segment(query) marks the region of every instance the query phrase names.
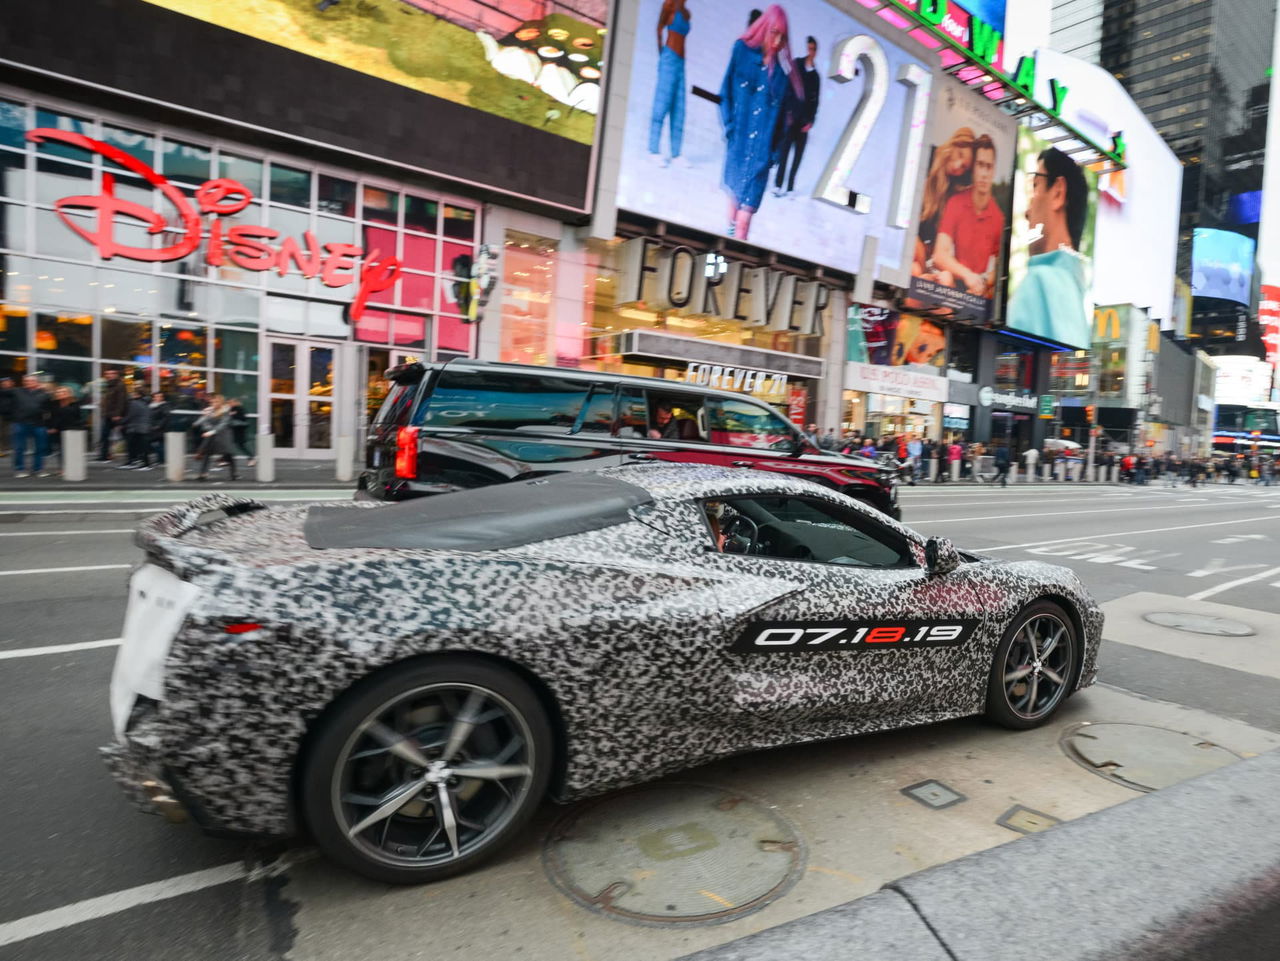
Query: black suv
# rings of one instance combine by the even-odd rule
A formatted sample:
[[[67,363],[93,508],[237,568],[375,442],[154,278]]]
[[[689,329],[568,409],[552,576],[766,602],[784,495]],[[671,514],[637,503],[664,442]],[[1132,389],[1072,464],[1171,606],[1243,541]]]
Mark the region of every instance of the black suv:
[[[747,396],[654,378],[457,359],[441,364],[406,364],[387,371],[393,386],[370,426],[357,496],[392,500],[470,488],[569,470],[589,470],[635,462],[660,461],[747,467],[805,477],[865,501],[896,519],[900,517],[892,471],[867,460],[820,450],[772,408]]]

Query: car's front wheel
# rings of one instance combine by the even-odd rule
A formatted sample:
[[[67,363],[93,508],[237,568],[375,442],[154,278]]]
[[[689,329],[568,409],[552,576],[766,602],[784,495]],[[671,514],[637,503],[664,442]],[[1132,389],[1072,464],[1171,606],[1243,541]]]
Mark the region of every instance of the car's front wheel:
[[[497,665],[451,655],[389,668],[345,694],[319,723],[303,771],[300,805],[317,845],[328,857],[374,880],[391,883],[426,883],[466,871],[501,848],[529,820],[546,790],[551,768],[552,733],[538,696],[518,677]]]
[[[1058,604],[1048,601],[1038,601],[1023,609],[1013,621],[996,651],[987,692],[986,714],[993,722],[1012,729],[1028,729],[1046,723],[1068,696],[1079,665],[1080,644],[1074,623]]]

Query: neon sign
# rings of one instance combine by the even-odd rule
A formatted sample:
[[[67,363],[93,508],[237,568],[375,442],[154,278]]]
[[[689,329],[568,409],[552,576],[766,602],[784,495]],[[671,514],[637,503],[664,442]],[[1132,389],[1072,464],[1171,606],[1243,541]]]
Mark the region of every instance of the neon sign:
[[[172,207],[173,217],[116,195],[114,174],[103,171],[101,193],[60,198],[54,204],[58,217],[75,233],[90,244],[106,261],[118,257],[141,262],[169,262],[183,259],[199,249],[206,217],[209,230],[203,258],[207,265],[220,268],[229,261],[247,271],[274,271],[283,278],[292,268],[308,278],[319,277],[322,284],[334,289],[353,284],[357,287],[349,312],[351,321],[359,320],[371,295],[392,287],[401,275],[400,259],[352,244],[331,242],[320,244],[311,230],[303,232],[301,244],[291,236],[280,240],[280,230],[258,225],[224,225],[222,219],[243,211],[255,198],[249,189],[235,179],[219,178],[204,182],[195,190],[194,203],[178,188],[144,162],[111,145],[79,134],[52,128],[39,128],[27,131],[26,138],[36,143],[54,140],[101,156],[106,160],[145,179]],[[149,234],[177,234],[177,239],[163,247],[134,247],[116,239],[116,221],[121,216],[144,224]],[[93,218],[88,225],[68,211],[91,210]]]

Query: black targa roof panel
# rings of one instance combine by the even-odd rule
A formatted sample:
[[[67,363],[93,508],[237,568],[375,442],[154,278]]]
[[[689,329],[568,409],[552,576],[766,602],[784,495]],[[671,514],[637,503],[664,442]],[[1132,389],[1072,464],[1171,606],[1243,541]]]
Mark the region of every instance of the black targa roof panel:
[[[480,551],[508,548],[611,526],[629,521],[629,510],[653,501],[649,492],[631,483],[591,473],[567,473],[554,476],[426,497],[374,509],[315,505],[308,512],[304,530],[307,544],[314,549],[361,548]]]

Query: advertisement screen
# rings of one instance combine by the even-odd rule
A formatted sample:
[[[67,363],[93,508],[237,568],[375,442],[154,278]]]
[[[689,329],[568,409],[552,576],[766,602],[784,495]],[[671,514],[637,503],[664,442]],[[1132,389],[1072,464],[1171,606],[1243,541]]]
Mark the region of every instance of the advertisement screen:
[[[1259,322],[1261,326],[1266,361],[1272,368],[1275,385],[1280,387],[1280,381],[1275,376],[1276,371],[1280,371],[1280,287],[1269,285],[1261,285],[1261,300],[1259,308]]]
[[[1213,297],[1231,300],[1244,305],[1250,305],[1255,245],[1255,240],[1241,234],[1217,229],[1195,228],[1193,237],[1192,260],[1192,291],[1195,297]]]
[[[1010,254],[1009,291],[1005,322],[1009,329],[1079,349],[1089,348],[1092,338],[1091,266],[1096,205],[1096,175],[1025,128],[1019,128]]]
[[[946,370],[946,336],[942,328],[932,321],[910,314],[902,314],[897,325],[891,359],[893,365],[914,365],[931,366]]]
[[[640,0],[617,196],[618,207],[850,272],[859,271],[864,238],[876,235],[881,273],[905,270],[934,67],[893,41],[888,24],[872,27],[820,0],[762,4],[747,0],[716,0],[694,3]]]
[[[94,102],[110,98],[112,107],[128,112],[137,97],[200,114],[200,127],[220,126],[229,140],[243,135],[247,125],[255,139],[300,140],[309,155],[318,145],[578,211],[588,210],[597,113],[601,103],[607,0],[515,0],[501,3],[461,0],[43,0],[23,7],[22,44],[5,55],[14,62],[95,85]]]
[[[954,317],[983,321],[992,319],[997,284],[1001,276],[1005,229],[1009,221],[1012,202],[1012,179],[1017,122],[961,83],[947,79],[938,88],[927,142],[926,171],[912,262],[908,306],[948,308]]]
[[[852,304],[848,312],[846,351],[846,360],[877,365],[890,365],[899,321],[899,312],[889,308],[869,305]]]

